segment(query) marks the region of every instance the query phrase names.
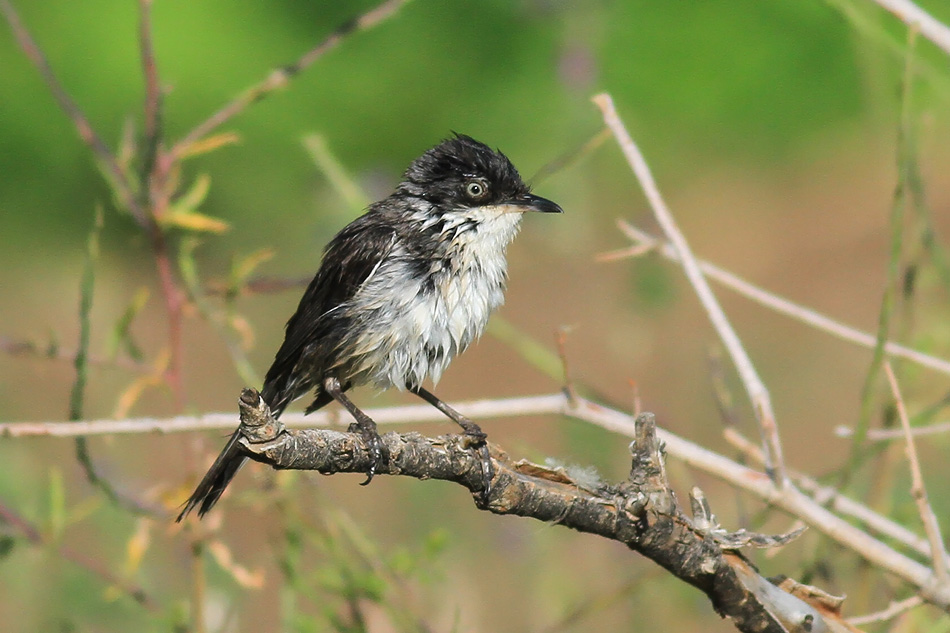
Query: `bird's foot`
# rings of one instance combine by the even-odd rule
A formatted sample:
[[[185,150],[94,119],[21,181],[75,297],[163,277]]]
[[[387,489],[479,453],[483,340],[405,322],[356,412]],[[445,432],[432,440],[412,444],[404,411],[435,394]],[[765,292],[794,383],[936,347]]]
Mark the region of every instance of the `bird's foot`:
[[[348,430],[351,433],[359,433],[361,436],[370,454],[371,462],[368,470],[366,471],[367,479],[359,485],[369,485],[383,461],[383,445],[382,440],[374,424],[372,425],[362,425],[355,422],[349,425]]]
[[[478,458],[482,473],[483,485],[480,495],[480,505],[486,506],[492,489],[492,481],[495,474],[487,441],[487,434],[476,424],[465,417],[457,421],[464,431],[463,436],[466,448],[471,448]]]

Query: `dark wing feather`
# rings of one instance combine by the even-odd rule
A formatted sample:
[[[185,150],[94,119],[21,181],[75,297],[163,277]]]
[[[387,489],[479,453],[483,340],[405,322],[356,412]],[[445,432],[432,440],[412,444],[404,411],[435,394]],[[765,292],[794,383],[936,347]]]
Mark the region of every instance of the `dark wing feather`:
[[[379,213],[371,211],[343,229],[327,246],[321,266],[302,298],[296,312],[288,322],[284,341],[265,379],[262,396],[277,417],[293,399],[309,390],[312,385],[314,368],[301,368],[307,375],[295,376],[298,362],[307,348],[333,333],[333,322],[326,317],[328,311],[351,298],[380,262],[392,252],[395,232]],[[202,516],[214,506],[247,457],[239,440],[239,429],[234,434],[187,502],[177,520],[181,520],[194,509]],[[307,413],[333,400],[327,394],[318,393],[315,402],[308,408]]]
[[[344,228],[327,246],[320,268],[301,299],[297,309],[286,325],[285,338],[265,378],[262,396],[277,416],[292,401],[314,387],[313,380],[319,380],[319,367],[297,367],[304,353],[310,355],[319,344],[322,349],[330,350],[335,347],[336,340],[327,340],[342,335],[333,325],[339,325],[332,310],[352,297],[383,259],[392,252],[396,235],[391,223],[381,214],[372,210]],[[329,359],[314,359],[316,365],[325,364]]]

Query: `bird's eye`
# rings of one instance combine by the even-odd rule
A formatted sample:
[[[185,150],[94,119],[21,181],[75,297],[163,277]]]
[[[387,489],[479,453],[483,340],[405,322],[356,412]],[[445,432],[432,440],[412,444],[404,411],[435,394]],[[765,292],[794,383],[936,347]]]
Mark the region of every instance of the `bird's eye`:
[[[482,181],[470,181],[466,186],[465,190],[468,196],[473,199],[478,199],[483,197],[487,192],[487,187]]]

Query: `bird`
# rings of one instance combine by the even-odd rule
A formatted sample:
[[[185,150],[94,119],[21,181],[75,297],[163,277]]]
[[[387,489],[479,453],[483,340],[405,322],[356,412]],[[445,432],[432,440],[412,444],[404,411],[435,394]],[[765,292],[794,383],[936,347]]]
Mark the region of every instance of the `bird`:
[[[450,362],[482,335],[491,313],[503,303],[507,280],[506,249],[518,232],[524,212],[563,213],[560,205],[534,194],[504,153],[463,134],[455,133],[411,162],[395,190],[341,230],[326,246],[320,266],[285,327],[285,337],[264,380],[261,396],[277,418],[292,401],[310,393],[314,396],[305,413],[315,411],[336,400],[356,419],[348,431],[361,433],[372,458],[364,485],[369,483],[384,458],[375,422],[352,402],[345,392],[355,386],[370,384],[379,390],[394,388],[411,392],[440,410],[461,427],[471,446],[483,450],[484,495],[490,490],[491,470],[484,431],[422,386],[427,379],[435,385]],[[237,429],[177,516],[179,522],[197,508],[199,519],[213,507],[248,456]]]

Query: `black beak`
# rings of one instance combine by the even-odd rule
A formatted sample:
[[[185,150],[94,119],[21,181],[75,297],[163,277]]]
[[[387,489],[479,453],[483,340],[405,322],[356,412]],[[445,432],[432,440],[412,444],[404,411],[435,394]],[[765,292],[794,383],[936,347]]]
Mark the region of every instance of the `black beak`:
[[[523,207],[525,211],[534,211],[544,213],[563,213],[563,209],[557,204],[552,201],[542,197],[531,194],[526,194],[517,198],[507,201],[506,204],[519,207]]]

